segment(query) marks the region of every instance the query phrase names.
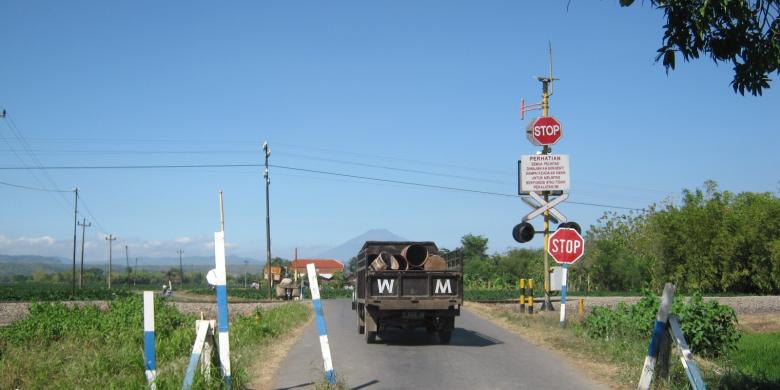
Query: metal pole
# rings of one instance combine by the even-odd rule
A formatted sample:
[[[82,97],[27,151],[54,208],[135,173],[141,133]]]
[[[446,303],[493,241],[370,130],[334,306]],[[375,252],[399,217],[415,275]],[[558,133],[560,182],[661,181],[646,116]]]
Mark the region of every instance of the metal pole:
[[[182,260],[182,256],[183,252],[180,248],[177,252],[179,256],[180,268],[180,274],[181,278],[180,287],[182,287],[183,286],[184,278]]]
[[[134,287],[136,284],[137,274],[138,270],[137,272],[138,257],[135,257],[135,264],[133,270],[133,283]]]
[[[79,285],[79,289],[83,288],[83,274],[85,242],[85,228],[91,226],[91,223],[87,224],[85,217],[82,224],[81,222],[79,225],[82,226],[82,235],[81,258],[80,262]]]
[[[127,276],[125,284],[126,286],[129,282],[130,276],[129,257],[128,249],[128,245],[125,245],[126,259],[126,270]]]
[[[544,299],[540,308],[541,311],[550,310],[554,310],[550,298],[549,288],[550,288],[549,266],[548,243],[550,232],[550,218],[549,211],[544,211],[544,242],[543,246],[544,252],[543,254],[544,258],[544,282],[543,289]],[[542,106],[543,116],[549,116],[549,104],[548,83],[552,82],[552,79],[548,80],[542,80]],[[549,154],[552,151],[550,146],[544,146],[542,152],[543,155]],[[549,202],[549,191],[544,191],[544,198],[545,202]]]
[[[78,188],[75,188],[74,191],[75,196],[74,209],[74,228],[73,243],[72,280],[72,294],[75,295],[76,281],[76,251],[77,229],[77,225],[78,223],[77,219],[78,211],[77,213],[78,199]]]
[[[109,243],[109,259],[108,276],[107,281],[108,279],[108,289],[111,289],[112,258],[112,243],[118,238],[114,237],[111,233],[109,236],[105,238]]]
[[[244,286],[246,289],[247,285],[247,267],[248,261],[245,260],[244,263],[245,264],[244,271]]]
[[[268,269],[268,300],[272,299],[272,284],[271,251],[270,221],[269,192],[270,179],[269,177],[268,160],[271,154],[267,141],[263,143],[263,147],[265,158],[265,171],[264,169],[266,204],[266,233],[267,249],[266,254],[267,260],[266,265]]]

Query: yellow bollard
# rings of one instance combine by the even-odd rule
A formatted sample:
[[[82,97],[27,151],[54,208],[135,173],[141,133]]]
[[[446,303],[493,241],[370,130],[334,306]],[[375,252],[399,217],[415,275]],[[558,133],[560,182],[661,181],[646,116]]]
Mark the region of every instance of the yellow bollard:
[[[519,300],[520,306],[520,311],[523,312],[525,311],[525,279],[520,279],[519,282],[520,296]]]
[[[584,299],[582,298],[580,298],[578,304],[578,314],[582,317],[585,313]]]
[[[533,305],[534,307],[533,298],[534,294],[533,293],[533,279],[528,279],[528,286],[529,292],[528,290],[527,306],[527,310],[528,314],[533,314]]]

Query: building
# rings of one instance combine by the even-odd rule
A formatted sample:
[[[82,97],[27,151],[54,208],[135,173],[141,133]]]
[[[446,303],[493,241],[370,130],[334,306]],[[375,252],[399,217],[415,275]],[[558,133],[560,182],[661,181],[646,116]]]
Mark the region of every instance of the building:
[[[336,272],[344,272],[344,264],[338,260],[332,259],[299,259],[292,261],[291,266],[293,273],[299,275],[305,275],[307,272],[307,264],[313,263],[320,277],[327,279],[331,279]]]

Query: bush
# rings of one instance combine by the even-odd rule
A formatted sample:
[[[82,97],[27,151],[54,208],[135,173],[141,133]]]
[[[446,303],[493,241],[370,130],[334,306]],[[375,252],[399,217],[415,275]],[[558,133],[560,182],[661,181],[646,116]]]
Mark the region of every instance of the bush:
[[[695,353],[703,356],[712,357],[722,356],[736,347],[740,335],[736,328],[737,319],[733,308],[726,305],[722,305],[712,299],[704,303],[701,294],[695,293],[686,304],[677,303],[672,311],[680,318],[681,327],[689,345]]]
[[[722,356],[735,347],[740,335],[736,328],[737,320],[733,308],[711,300],[704,303],[701,294],[695,293],[686,304],[680,299],[675,299],[671,312],[679,317],[682,330],[691,349],[697,354],[708,357]],[[584,331],[589,337],[608,339],[623,338],[646,339],[650,336],[660,302],[659,298],[651,292],[646,291],[642,299],[636,305],[627,305],[621,302],[616,308],[597,307],[587,316],[583,324]]]

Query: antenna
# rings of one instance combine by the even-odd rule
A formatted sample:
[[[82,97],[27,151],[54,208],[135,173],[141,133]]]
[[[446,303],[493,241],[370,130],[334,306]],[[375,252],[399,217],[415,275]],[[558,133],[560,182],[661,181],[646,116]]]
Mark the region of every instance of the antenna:
[[[551,42],[549,40],[548,43],[548,51],[549,71],[549,75],[550,89],[549,96],[553,96],[553,86],[554,82],[553,73],[552,52]]]
[[[530,104],[526,104],[523,97],[521,98],[520,111],[520,117],[522,121],[526,112],[530,111],[539,110],[543,111],[544,116],[548,116],[549,102],[549,97],[553,95],[553,87],[554,81],[559,79],[553,77],[552,50],[551,42],[548,41],[548,52],[549,74],[548,76],[536,76],[536,79],[542,83],[542,101],[537,103]]]

